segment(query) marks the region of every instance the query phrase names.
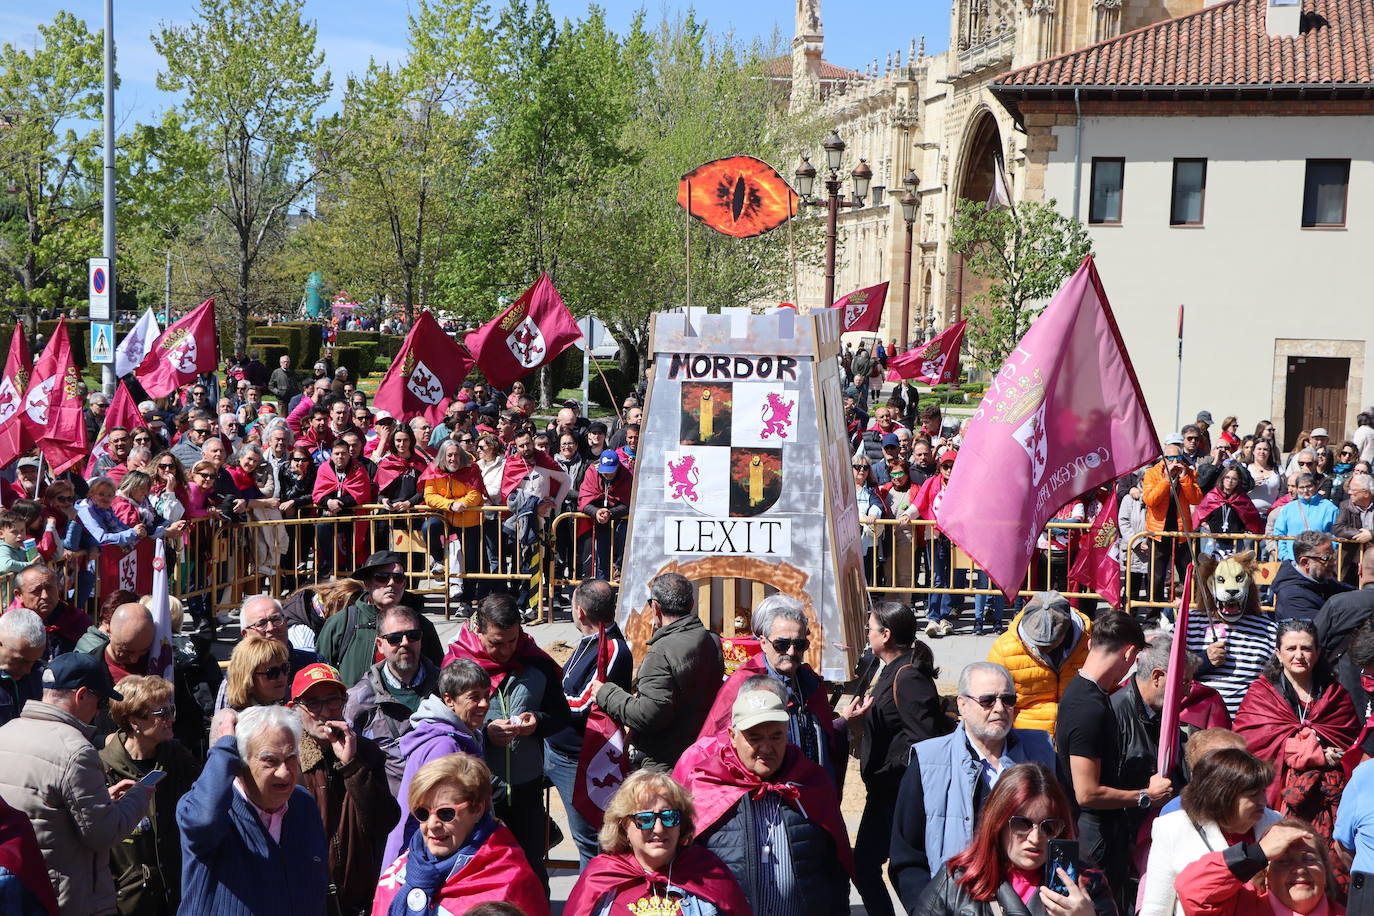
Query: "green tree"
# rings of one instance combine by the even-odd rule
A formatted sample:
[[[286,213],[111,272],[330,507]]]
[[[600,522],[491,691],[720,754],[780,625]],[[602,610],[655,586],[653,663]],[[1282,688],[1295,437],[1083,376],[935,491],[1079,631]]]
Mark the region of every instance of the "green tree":
[[[968,318],[967,339],[976,364],[992,372],[999,368],[1056,291],[1091,251],[1091,241],[1082,223],[1057,212],[1053,198],[1047,203],[1024,201],[1012,207],[989,207],[982,201],[960,200],[950,227],[949,245],[965,259],[965,266],[973,275],[988,281],[987,289],[974,297],[976,311]]]
[[[289,210],[303,200],[319,175],[319,164],[329,157],[308,155],[318,146],[323,129],[317,113],[333,85],[316,45],[317,27],[301,18],[303,0],[200,0],[197,20],[187,27],[165,26],[152,39],[166,66],[158,75],[158,88],[185,96],[181,108],[187,125],[201,136],[213,154],[216,170],[207,239],[223,238],[231,247],[216,265],[216,287],[226,294],[237,321],[236,346],[246,348],[249,318],[258,297],[272,298],[271,288],[260,289],[267,256],[283,243]]]
[[[100,252],[100,196],[90,185],[100,166],[94,155],[99,136],[95,128],[80,134],[69,125],[99,120],[102,110],[103,33],[93,33],[71,13],[59,12],[49,24],[38,25],[38,41],[31,52],[7,43],[0,47],[0,193],[11,198],[0,214],[0,300],[10,311],[26,313],[35,328],[38,309],[62,309],[68,298],[85,286],[85,258]]]

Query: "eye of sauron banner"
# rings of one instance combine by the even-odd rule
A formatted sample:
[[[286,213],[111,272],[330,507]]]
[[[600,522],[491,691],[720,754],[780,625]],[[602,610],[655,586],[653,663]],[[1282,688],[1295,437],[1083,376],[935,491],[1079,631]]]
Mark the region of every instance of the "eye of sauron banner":
[[[721,233],[738,238],[749,238],[771,231],[797,214],[797,196],[789,184],[772,166],[752,156],[734,156],[705,163],[683,176],[679,185],[678,202],[692,217]]]

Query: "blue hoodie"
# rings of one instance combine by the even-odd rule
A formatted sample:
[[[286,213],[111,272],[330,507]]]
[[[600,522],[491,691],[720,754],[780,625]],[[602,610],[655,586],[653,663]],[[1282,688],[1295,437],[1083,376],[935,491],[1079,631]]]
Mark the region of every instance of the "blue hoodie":
[[[422,700],[416,712],[409,717],[413,728],[399,739],[399,752],[406,762],[397,797],[405,815],[388,836],[383,859],[389,865],[406,849],[418,823],[410,812],[408,797],[410,783],[420,768],[432,760],[455,753],[466,753],[481,758],[485,744],[481,734],[474,734],[438,696],[429,696]]]

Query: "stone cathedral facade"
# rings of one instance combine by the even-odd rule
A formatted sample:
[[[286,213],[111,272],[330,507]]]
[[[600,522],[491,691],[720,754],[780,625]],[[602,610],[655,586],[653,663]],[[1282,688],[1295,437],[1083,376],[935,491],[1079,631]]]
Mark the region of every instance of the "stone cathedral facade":
[[[952,48],[927,55],[923,39],[912,39],[905,48],[885,49],[874,59],[847,68],[825,60],[820,0],[797,0],[791,57],[772,61],[769,77],[787,85],[790,110],[815,112],[826,128],[836,128],[847,145],[842,171],[846,174],[864,157],[873,169],[873,189],[863,208],[841,211],[836,294],[887,280],[891,282],[882,339],[898,338],[906,230],[900,203],[903,177],[912,169],[919,175],[919,214],[914,225],[910,296],[911,340],[918,343],[962,316],[972,307],[977,281],[964,271],[961,257],[946,248],[945,229],[958,199],[988,200],[999,171],[1006,176],[1007,194],[1013,200],[1042,197],[1043,188],[1026,187],[1027,182],[1044,181],[1040,170],[1027,169],[1028,161],[1049,151],[1032,147],[988,89],[990,82],[1010,70],[1073,51],[1159,21],[1199,10],[1204,0],[954,0],[950,13]],[[823,274],[805,270],[798,279],[798,305],[823,306]],[[818,147],[810,156],[819,169],[824,160]]]

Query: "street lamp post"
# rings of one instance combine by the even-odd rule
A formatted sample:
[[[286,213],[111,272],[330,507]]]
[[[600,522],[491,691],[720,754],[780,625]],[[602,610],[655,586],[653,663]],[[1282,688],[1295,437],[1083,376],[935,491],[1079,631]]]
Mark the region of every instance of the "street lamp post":
[[[845,200],[840,197],[842,182],[839,172],[846,146],[835,130],[822,145],[826,156],[825,201],[812,200],[817,173],[807,157],[803,157],[802,164],[795,172],[802,205],[826,207],[827,215],[825,276],[825,307],[833,307],[835,296],[834,287],[838,212],[841,207],[862,207],[867,196],[872,177],[872,170],[863,158],[851,173],[854,186],[854,200]]]
[[[919,202],[915,192],[919,185],[919,178],[913,170],[908,172],[903,181],[906,190],[900,202],[906,229],[904,261],[902,302],[899,340],[902,353],[909,349],[910,299],[914,224],[918,214]]]

